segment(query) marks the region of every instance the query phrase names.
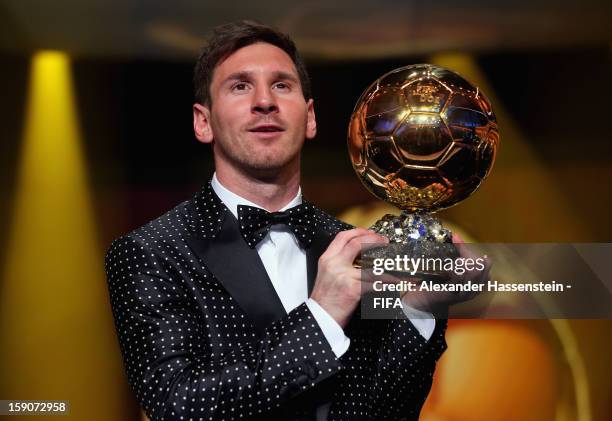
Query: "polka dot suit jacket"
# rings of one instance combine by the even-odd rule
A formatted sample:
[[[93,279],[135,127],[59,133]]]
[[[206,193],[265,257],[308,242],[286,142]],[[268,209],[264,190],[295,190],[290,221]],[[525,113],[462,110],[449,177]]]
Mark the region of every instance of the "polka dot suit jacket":
[[[408,319],[384,320],[361,320],[358,310],[344,331],[351,341],[348,351],[338,360],[307,306],[303,304],[286,314],[255,249],[249,248],[240,235],[235,218],[218,198],[209,183],[192,199],[184,202],[157,219],[114,241],[106,255],[106,270],[114,321],[129,382],[138,400],[151,420],[314,420],[316,408],[326,402],[330,404],[327,420],[416,420],[430,389],[436,362],[447,347],[444,337],[446,320],[437,320],[433,336],[426,342]],[[308,284],[311,291],[316,276],[317,260],[337,233],[351,227],[317,209],[316,215],[318,231],[312,244],[307,250]]]

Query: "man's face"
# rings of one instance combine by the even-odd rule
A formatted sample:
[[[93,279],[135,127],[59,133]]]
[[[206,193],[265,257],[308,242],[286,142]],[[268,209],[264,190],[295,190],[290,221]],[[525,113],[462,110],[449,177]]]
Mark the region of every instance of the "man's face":
[[[206,143],[213,143],[216,165],[229,165],[251,174],[273,175],[290,165],[299,165],[299,154],[305,138],[312,138],[317,133],[312,99],[306,101],[303,95],[297,71],[290,57],[278,47],[265,43],[256,43],[237,50],[215,68],[210,88],[212,103],[210,107],[194,105],[194,120],[200,118],[202,131],[198,134],[198,122],[194,121],[197,138]]]

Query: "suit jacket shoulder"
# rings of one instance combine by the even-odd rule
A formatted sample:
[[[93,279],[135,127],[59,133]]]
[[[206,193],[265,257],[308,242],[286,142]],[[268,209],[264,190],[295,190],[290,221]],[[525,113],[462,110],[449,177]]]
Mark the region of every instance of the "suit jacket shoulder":
[[[353,226],[345,222],[340,220],[315,206],[317,211],[315,216],[319,224],[319,228],[324,231],[327,235],[331,237],[335,236],[338,232],[354,228]]]

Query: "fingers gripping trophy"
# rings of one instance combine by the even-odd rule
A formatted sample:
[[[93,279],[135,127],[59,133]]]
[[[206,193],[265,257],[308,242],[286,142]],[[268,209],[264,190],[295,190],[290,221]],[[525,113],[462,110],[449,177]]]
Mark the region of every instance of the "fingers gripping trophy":
[[[456,204],[470,196],[480,185],[491,171],[499,141],[498,127],[490,102],[480,90],[456,73],[444,68],[429,64],[416,64],[396,69],[382,76],[368,87],[359,98],[350,120],[348,135],[349,154],[354,170],[367,189],[377,197],[399,208],[402,212],[399,216],[387,214],[370,228],[389,239],[391,247],[375,248],[363,253],[357,265],[364,266],[374,258],[400,254],[413,256],[442,257],[457,256],[458,252],[452,243],[452,234],[431,214]],[[434,270],[420,275],[434,278],[444,276]]]

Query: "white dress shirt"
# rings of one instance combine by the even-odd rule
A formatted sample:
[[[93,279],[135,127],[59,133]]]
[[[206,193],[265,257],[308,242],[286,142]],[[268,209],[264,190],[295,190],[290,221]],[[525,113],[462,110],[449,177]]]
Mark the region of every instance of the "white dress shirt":
[[[338,358],[346,352],[350,344],[350,339],[345,335],[341,326],[312,298],[308,298],[307,281],[307,263],[306,252],[299,245],[293,234],[286,225],[273,225],[268,233],[256,247],[258,253],[277,294],[285,310],[289,312],[305,302],[317,322],[335,354]],[[212,178],[211,185],[216,194],[237,219],[238,218],[237,205],[245,205],[262,208],[230,191],[221,184],[217,178],[215,173]],[[435,321],[432,315],[415,309],[403,308],[404,312],[423,337],[428,341],[431,336],[435,327]],[[302,203],[301,187],[295,197],[280,210],[285,210],[298,205]]]

